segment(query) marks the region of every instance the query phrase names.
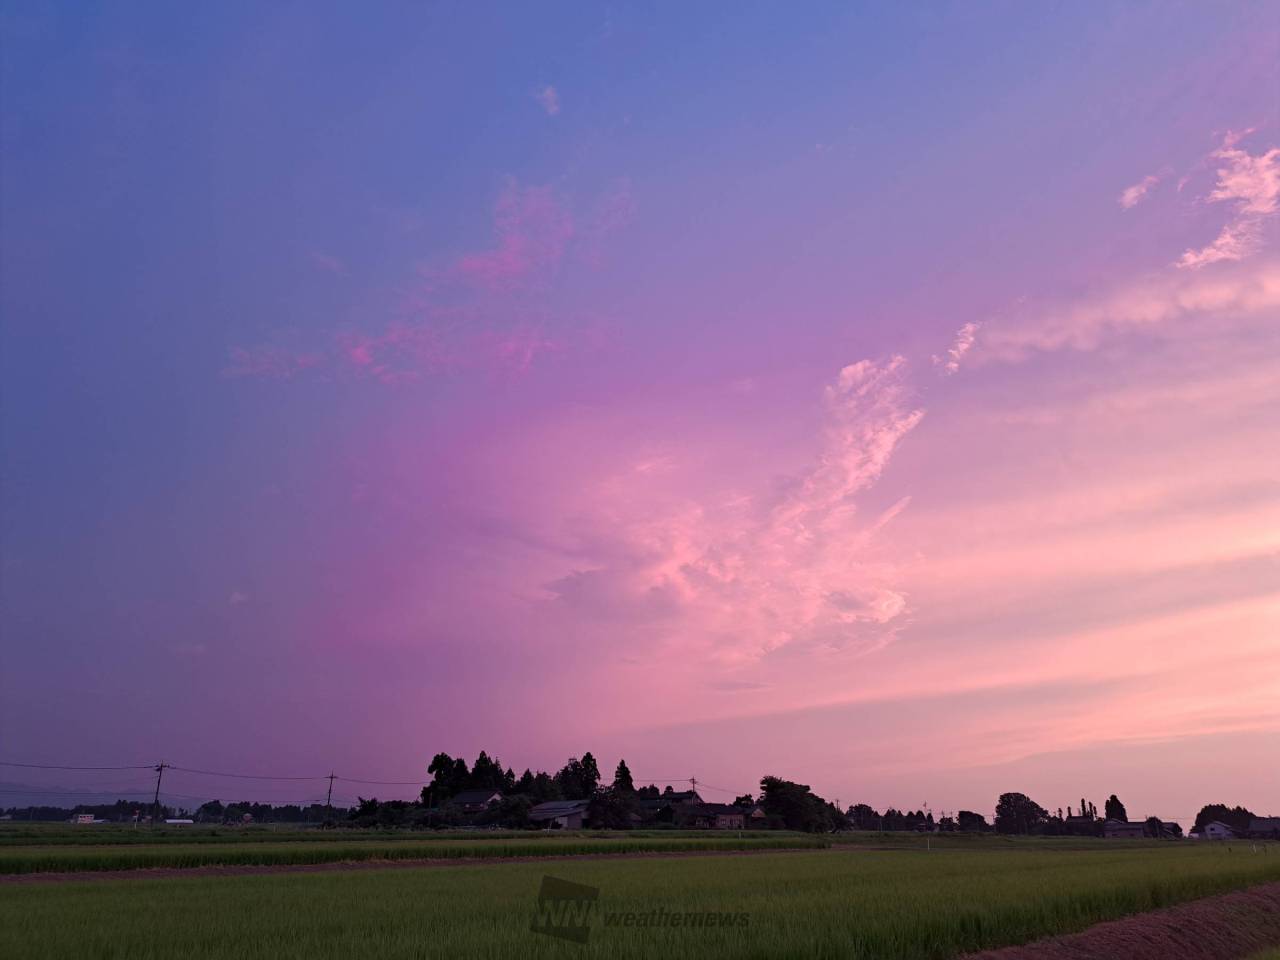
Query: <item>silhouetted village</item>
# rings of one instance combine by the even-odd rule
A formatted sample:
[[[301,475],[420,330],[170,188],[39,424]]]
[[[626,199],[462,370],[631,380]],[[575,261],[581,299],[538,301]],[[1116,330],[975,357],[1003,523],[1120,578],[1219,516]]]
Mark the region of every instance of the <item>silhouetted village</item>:
[[[40,806],[5,809],[2,819],[90,823],[164,820],[172,824],[244,825],[257,823],[316,824],[331,828],[569,830],[583,829],[716,830],[788,830],[808,832],[867,831],[935,833],[963,832],[1054,837],[1183,840],[1280,839],[1280,817],[1257,816],[1244,807],[1210,803],[1202,808],[1186,838],[1180,825],[1154,816],[1131,818],[1123,803],[1112,793],[1101,811],[1088,799],[1051,812],[1020,792],[1001,793],[991,818],[968,809],[936,816],[931,809],[879,811],[863,802],[843,808],[815,794],[807,785],[772,776],[761,778],[759,793],[738,795],[732,802],[708,802],[691,779],[689,789],[635,784],[625,760],[619,761],[610,783],[604,783],[593,754],[571,758],[555,774],[527,769],[519,776],[482,750],[473,765],[442,752],[428,765],[429,782],[415,801],[358,798],[354,807],[209,801],[192,810],[130,800],[70,807]]]

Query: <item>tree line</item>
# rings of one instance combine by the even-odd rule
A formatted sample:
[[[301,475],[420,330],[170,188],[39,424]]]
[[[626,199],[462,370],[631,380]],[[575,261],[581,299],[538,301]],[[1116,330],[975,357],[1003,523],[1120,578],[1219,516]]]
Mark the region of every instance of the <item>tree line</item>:
[[[678,795],[671,786],[637,786],[625,759],[619,760],[611,781],[604,783],[597,760],[590,751],[568,759],[555,773],[527,768],[520,775],[483,749],[472,764],[441,751],[427,764],[427,781],[416,802],[359,797],[354,808],[309,805],[208,801],[193,812],[165,805],[161,817],[190,816],[199,822],[345,823],[354,826],[421,827],[468,825],[519,828],[533,826],[529,813],[537,804],[557,800],[586,800],[587,821],[594,827],[624,829],[634,826],[642,811],[659,826],[672,820],[661,812],[663,798]],[[1129,822],[1126,808],[1115,794],[1108,796],[1100,818],[1095,803],[1085,799],[1052,813],[1023,793],[1011,792],[999,795],[991,824],[982,813],[966,810],[934,819],[933,811],[887,809],[882,813],[866,803],[856,803],[843,810],[813,792],[810,786],[770,775],[761,778],[758,793],[737,796],[732,805],[763,811],[766,826],[809,832],[826,832],[839,830],[996,832],[1005,834],[1056,836],[1101,836],[1106,820]],[[81,813],[112,821],[129,821],[139,812],[150,814],[150,805],[134,800],[119,800],[112,804],[84,804],[71,807],[37,806],[4,810],[13,819],[68,820]],[[1220,821],[1243,832],[1255,815],[1244,807],[1209,803],[1200,810],[1193,829],[1200,832],[1209,822]],[[452,802],[462,793],[475,790],[500,793],[502,799],[477,811],[464,811]],[[1181,828],[1150,816],[1143,822],[1148,836],[1181,835]]]

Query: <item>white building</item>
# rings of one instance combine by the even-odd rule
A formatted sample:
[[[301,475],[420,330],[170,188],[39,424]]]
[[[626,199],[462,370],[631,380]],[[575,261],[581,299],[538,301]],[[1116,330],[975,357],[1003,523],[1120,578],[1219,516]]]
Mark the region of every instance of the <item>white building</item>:
[[[1231,840],[1236,838],[1234,830],[1228,825],[1219,821],[1212,821],[1203,828],[1201,832],[1202,836],[1206,839],[1213,840]]]

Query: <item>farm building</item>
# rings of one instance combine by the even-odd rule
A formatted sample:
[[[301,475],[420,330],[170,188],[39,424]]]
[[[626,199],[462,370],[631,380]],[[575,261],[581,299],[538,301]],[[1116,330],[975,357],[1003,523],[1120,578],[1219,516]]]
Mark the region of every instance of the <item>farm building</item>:
[[[656,796],[641,795],[637,799],[639,814],[642,820],[664,822],[680,822],[685,812],[702,803],[701,797],[694,791],[672,791]]]
[[[1247,832],[1249,837],[1260,839],[1275,839],[1280,840],[1280,817],[1256,817],[1251,820]]]
[[[1104,826],[1104,837],[1111,839],[1143,839],[1145,830],[1143,822],[1133,823],[1115,820],[1106,820]]]
[[[585,800],[562,800],[542,803],[535,806],[529,812],[530,821],[550,828],[579,829],[583,827],[589,802]]]
[[[703,803],[696,805],[689,805],[684,809],[682,824],[698,829],[719,829],[742,830],[746,825],[747,808],[739,806],[716,803]]]
[[[1068,815],[1064,821],[1066,833],[1075,836],[1098,836],[1102,830],[1103,824],[1098,818],[1086,815]]]
[[[1212,821],[1202,829],[1201,834],[1203,838],[1211,840],[1231,840],[1236,838],[1236,833],[1232,827],[1220,821]]]
[[[499,802],[503,799],[501,792],[494,790],[467,790],[457,794],[450,799],[448,803],[461,809],[462,813],[476,813],[483,812],[490,804]]]

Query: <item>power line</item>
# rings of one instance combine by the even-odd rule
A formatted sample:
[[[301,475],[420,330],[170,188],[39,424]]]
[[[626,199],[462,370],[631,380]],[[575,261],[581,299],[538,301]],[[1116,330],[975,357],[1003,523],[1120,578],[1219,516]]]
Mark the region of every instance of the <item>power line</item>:
[[[17,762],[0,761],[0,766],[15,767],[33,769],[43,769],[69,771],[107,771],[130,770],[154,770],[154,764],[123,766],[75,766],[21,763]]]
[[[727,788],[719,787],[699,781],[700,785],[705,788],[715,790],[726,793],[736,793],[736,791]]]
[[[91,791],[24,790],[0,789],[0,794],[20,796],[52,796],[89,798],[97,796],[101,796],[136,793],[144,794],[152,788],[149,787],[141,787],[134,789],[126,788],[122,789]]]
[[[328,780],[328,775],[304,776],[264,775],[190,768],[165,763],[166,770],[205,776],[240,779],[299,782]],[[156,770],[156,764],[129,766],[97,766],[93,767],[45,764],[34,764],[0,761],[0,766],[68,771]],[[423,786],[427,778],[409,780],[391,781],[339,776],[335,774],[334,779],[350,783],[392,786]]]
[[[301,777],[243,774],[201,770],[170,765],[168,769],[189,773],[201,775],[242,779],[285,781],[315,781],[327,779],[323,776],[315,777]]]
[[[160,795],[162,799],[167,798],[171,800],[175,799],[205,802],[216,800],[223,803],[224,807],[244,804],[281,805],[302,805],[325,806],[324,798],[287,799],[275,798],[252,800],[231,800],[224,802],[219,799],[206,796],[187,795],[166,791],[162,791]],[[340,803],[344,798],[338,798]]]

